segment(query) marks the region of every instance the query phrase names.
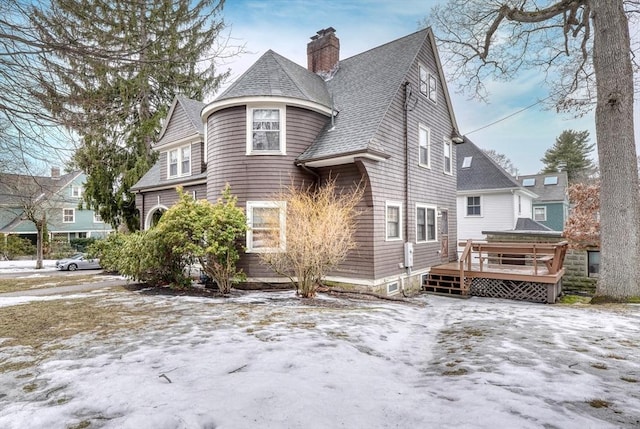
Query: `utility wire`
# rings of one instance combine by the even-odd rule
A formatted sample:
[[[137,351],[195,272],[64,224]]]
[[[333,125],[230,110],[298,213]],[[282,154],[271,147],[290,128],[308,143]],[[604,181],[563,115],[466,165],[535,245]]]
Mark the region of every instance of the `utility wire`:
[[[556,94],[552,94],[539,100],[532,104],[525,107],[506,116],[488,124],[464,134],[466,136],[494,125],[512,117],[537,105],[545,101],[550,98]]]

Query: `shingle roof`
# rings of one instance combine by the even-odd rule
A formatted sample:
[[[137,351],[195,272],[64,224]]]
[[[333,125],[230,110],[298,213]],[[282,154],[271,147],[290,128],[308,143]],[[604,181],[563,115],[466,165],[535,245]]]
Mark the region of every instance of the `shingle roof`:
[[[199,174],[175,179],[161,181],[160,168],[161,170],[161,163],[159,159],[136,184],[130,188],[132,192],[134,191],[156,187],[172,187],[177,186],[183,183],[197,181],[197,180],[206,179],[206,171]]]
[[[528,218],[518,218],[514,230],[519,231],[553,231],[552,229],[532,219]]]
[[[0,231],[5,232],[14,232],[16,227],[24,222],[21,218],[23,204],[32,204],[39,201],[46,201],[65,187],[73,180],[83,172],[75,171],[54,178],[47,176],[37,176],[13,174],[0,174]]]
[[[465,136],[464,143],[456,146],[457,156],[457,191],[521,188],[520,184],[508,173],[487,155],[470,140]],[[465,157],[472,157],[470,168],[462,168]]]
[[[25,197],[35,197],[43,194],[47,197],[57,192],[82,172],[76,171],[60,176],[56,178],[45,176],[37,176],[14,174],[0,174],[0,205],[5,206],[10,206],[19,205],[23,202]]]
[[[331,107],[331,100],[329,94],[322,78],[306,69],[269,49],[235,82],[215,100],[216,102],[227,99],[252,96],[279,96],[295,98],[320,104],[327,107]]]
[[[429,30],[425,29],[346,59],[339,62],[339,67],[333,78],[326,82],[327,87],[334,100],[334,108],[338,111],[333,129],[326,128],[317,139],[298,159],[306,160],[329,157],[342,154],[369,150],[383,152],[382,148],[372,147],[371,142],[394,96],[400,89],[406,75],[429,34]]]
[[[524,179],[535,179],[535,183],[534,186],[526,186],[525,188],[530,190],[537,194],[539,198],[534,199],[534,202],[540,202],[565,201],[567,198],[568,177],[566,172],[561,172],[559,173],[553,173],[530,175],[523,175],[518,177],[519,184],[523,184]],[[546,177],[558,177],[557,185],[550,184],[545,186],[544,182]]]

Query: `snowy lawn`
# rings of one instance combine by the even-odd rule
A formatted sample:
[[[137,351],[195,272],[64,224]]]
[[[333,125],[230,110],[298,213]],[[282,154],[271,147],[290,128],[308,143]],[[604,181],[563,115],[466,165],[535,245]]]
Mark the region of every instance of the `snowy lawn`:
[[[428,296],[413,298],[414,305],[377,301],[358,301],[322,296],[312,301],[296,299],[293,292],[238,292],[231,298],[186,297],[126,291],[100,291],[85,294],[35,298],[0,298],[0,337],[5,337],[0,348],[0,428],[14,428],[262,428],[636,428],[640,426],[640,305],[606,307],[545,305],[477,298],[465,300]]]

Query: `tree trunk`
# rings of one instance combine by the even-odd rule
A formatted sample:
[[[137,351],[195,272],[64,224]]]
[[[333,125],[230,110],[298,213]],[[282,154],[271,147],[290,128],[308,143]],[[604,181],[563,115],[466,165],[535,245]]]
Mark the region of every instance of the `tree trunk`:
[[[628,22],[623,9],[623,0],[590,0],[594,35],[593,63],[597,85],[596,130],[601,179],[600,205],[601,221],[601,270],[596,292],[596,300],[604,301],[608,300],[621,301],[633,296],[640,296],[640,197],[634,135],[633,110],[633,73],[631,64]]]
[[[36,249],[37,247],[36,256],[36,264],[35,269],[42,269],[43,267],[43,235],[44,227],[46,223],[46,219],[43,215],[43,218],[35,222],[36,227],[37,231],[37,238]]]

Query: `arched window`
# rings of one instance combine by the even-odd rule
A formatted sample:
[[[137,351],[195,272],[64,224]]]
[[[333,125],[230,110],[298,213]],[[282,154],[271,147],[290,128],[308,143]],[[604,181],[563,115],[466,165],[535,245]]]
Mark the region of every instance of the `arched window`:
[[[158,205],[151,208],[147,213],[145,221],[145,229],[151,228],[157,225],[163,214],[167,211],[167,207],[162,205]]]

